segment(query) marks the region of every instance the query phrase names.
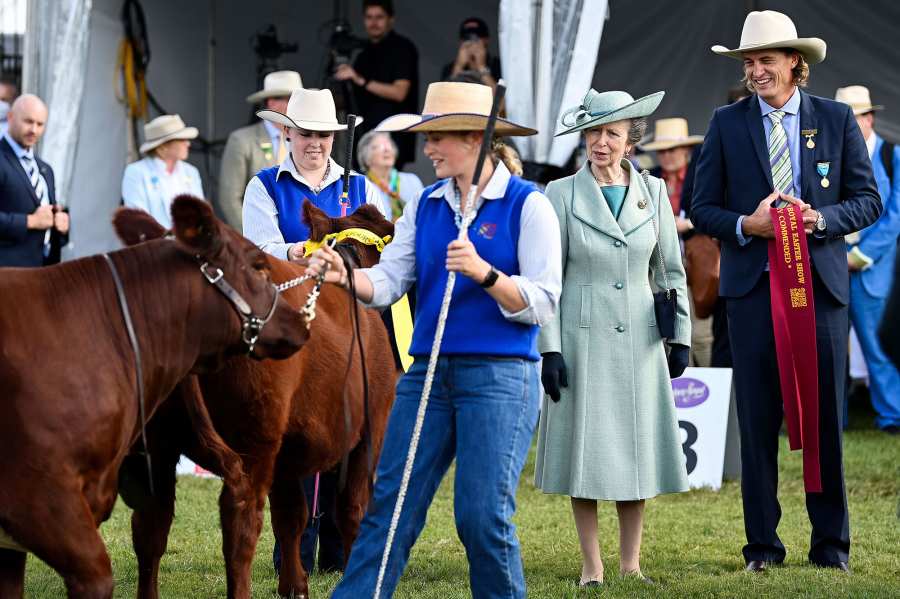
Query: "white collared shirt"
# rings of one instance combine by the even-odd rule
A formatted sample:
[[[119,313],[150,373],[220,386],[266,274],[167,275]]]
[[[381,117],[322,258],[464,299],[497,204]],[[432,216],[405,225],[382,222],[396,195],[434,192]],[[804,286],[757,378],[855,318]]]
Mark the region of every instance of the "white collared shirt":
[[[873,130],[865,141],[868,153],[870,160],[873,159],[877,142],[877,136]]]
[[[288,251],[294,244],[285,241],[278,222],[278,211],[273,198],[271,198],[258,176],[254,176],[249,182],[245,190],[242,211],[243,234],[264,251],[281,259],[288,259]],[[366,203],[374,205],[386,218],[390,218],[390,207],[383,202],[376,186],[365,178],[365,189]],[[276,181],[283,176],[289,176],[312,189],[313,187],[296,168],[289,154],[279,167],[276,176]],[[323,180],[320,186],[323,190],[339,181],[344,173],[344,169],[329,157],[330,169],[327,178]]]
[[[273,155],[277,156],[280,139],[281,139],[282,131],[280,127],[269,121],[263,120],[263,124],[272,143]]]
[[[539,191],[534,191],[527,196],[522,208],[518,248],[517,252],[520,274],[511,276],[527,305],[521,312],[512,313],[499,308],[506,319],[514,322],[543,325],[555,315],[561,291],[562,264],[559,221],[547,197]],[[374,288],[374,294],[369,306],[379,308],[390,306],[404,295],[416,279],[415,242],[416,238],[416,215],[421,196],[407,203],[402,216],[395,224],[394,238],[384,249],[379,264],[371,268],[359,270],[368,276]],[[477,211],[484,202],[504,198],[510,178],[509,170],[500,162],[473,208]],[[442,197],[453,209],[457,202],[448,179],[433,191],[429,197]]]

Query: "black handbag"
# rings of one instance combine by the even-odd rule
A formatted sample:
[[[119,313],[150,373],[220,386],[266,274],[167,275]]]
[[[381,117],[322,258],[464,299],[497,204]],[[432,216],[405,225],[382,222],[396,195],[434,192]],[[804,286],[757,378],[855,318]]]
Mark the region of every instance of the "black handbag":
[[[653,294],[656,322],[662,338],[672,340],[675,336],[675,326],[677,302],[677,290],[670,287],[665,264],[659,242],[659,231],[655,216],[652,220],[656,237],[656,250],[658,266],[663,276],[665,288],[664,290]],[[648,192],[650,194],[649,174],[648,170],[643,170],[641,174]],[[661,208],[657,202],[656,208],[658,213]]]

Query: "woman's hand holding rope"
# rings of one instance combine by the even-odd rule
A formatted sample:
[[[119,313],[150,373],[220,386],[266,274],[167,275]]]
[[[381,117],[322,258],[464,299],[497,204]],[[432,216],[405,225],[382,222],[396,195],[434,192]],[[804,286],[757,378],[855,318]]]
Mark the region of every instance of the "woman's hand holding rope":
[[[446,267],[448,271],[456,271],[468,277],[479,284],[485,279],[491,270],[491,266],[479,256],[473,244],[469,239],[464,240],[453,240],[448,246],[447,250]]]
[[[342,258],[335,250],[327,246],[323,246],[309,257],[306,273],[312,276],[318,276],[325,270],[325,282],[335,284],[345,289],[349,288],[348,274]]]

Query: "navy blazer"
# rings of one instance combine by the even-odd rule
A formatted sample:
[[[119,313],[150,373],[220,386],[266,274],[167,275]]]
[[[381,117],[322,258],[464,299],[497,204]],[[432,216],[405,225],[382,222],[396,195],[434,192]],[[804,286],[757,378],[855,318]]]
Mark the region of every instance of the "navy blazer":
[[[45,259],[43,252],[45,230],[28,230],[26,224],[27,216],[35,211],[40,203],[28,176],[7,140],[0,137],[0,266],[33,267],[60,262],[60,249],[67,241],[67,236],[62,235],[54,229],[51,233],[49,256]],[[56,204],[54,175],[51,166],[35,156],[36,163],[47,184],[50,204]]]
[[[720,296],[733,298],[740,297],[752,290],[764,271],[768,259],[767,240],[753,237],[744,247],[739,245],[736,232],[738,217],[753,213],[761,200],[774,191],[759,100],[755,94],[733,104],[719,108],[715,111],[701,150],[691,202],[691,220],[697,229],[721,240]],[[826,239],[808,237],[812,266],[835,299],[846,305],[849,300],[849,278],[844,235],[867,227],[879,217],[882,208],[865,142],[849,105],[811,95],[801,90],[800,131],[816,129],[813,149],[808,149],[805,136],[800,139],[801,189],[800,198],[822,214],[826,221]],[[816,164],[829,162],[829,187],[822,187]]]

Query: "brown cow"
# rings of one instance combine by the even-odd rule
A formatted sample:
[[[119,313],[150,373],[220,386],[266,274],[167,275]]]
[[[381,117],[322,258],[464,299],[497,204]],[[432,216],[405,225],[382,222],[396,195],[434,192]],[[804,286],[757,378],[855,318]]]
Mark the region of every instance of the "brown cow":
[[[0,268],[0,457],[0,527],[8,536],[6,546],[18,546],[41,558],[64,578],[69,598],[107,599],[113,595],[112,565],[96,527],[110,516],[115,500],[119,465],[140,433],[136,364],[110,266],[101,255],[42,269]],[[253,356],[284,358],[297,351],[308,337],[304,321],[277,294],[268,273],[264,256],[256,247],[219,223],[206,202],[181,196],[172,205],[176,239],[160,240],[109,254],[120,276],[141,353],[145,410],[148,418],[194,367],[214,365],[243,350],[242,320],[232,303],[201,275],[200,261],[208,263],[207,273],[220,268],[224,278],[258,316],[272,312],[255,345]],[[20,597],[23,593],[25,552],[0,548],[0,598]],[[137,211],[120,211],[116,218],[117,229],[147,217]]]
[[[308,593],[307,574],[301,567],[298,546],[308,515],[300,480],[316,472],[331,470],[349,452],[346,487],[338,498],[345,557],[349,554],[369,498],[368,463],[376,464],[389,411],[392,404],[397,373],[386,330],[377,311],[359,308],[361,333],[368,370],[370,439],[372,454],[367,456],[360,357],[355,345],[348,375],[352,335],[350,315],[353,305],[346,291],[327,284],[322,290],[306,349],[282,362],[254,362],[241,358],[232,359],[220,374],[198,377],[214,425],[228,445],[240,455],[254,495],[251,500],[241,504],[225,483],[220,503],[228,597],[250,598],[252,560],[261,529],[266,495],[270,496],[273,528],[283,550],[279,594],[303,597]],[[158,571],[174,512],[175,466],[182,453],[207,469],[220,474],[218,461],[199,446],[179,402],[169,402],[149,426],[150,446],[154,462],[156,497],[125,501],[138,506],[132,517],[133,535],[139,570],[138,598],[158,598]],[[366,228],[380,237],[393,233],[393,226],[374,207],[364,205],[347,218],[330,218],[307,202],[303,210],[314,240],[347,228]],[[303,273],[305,267],[269,257],[274,280],[281,282]],[[370,266],[379,260],[376,248],[352,242],[360,265]],[[298,287],[283,294],[298,309],[307,295]],[[350,433],[346,433],[344,399],[349,403]],[[143,462],[134,459],[129,465],[140,471]]]

